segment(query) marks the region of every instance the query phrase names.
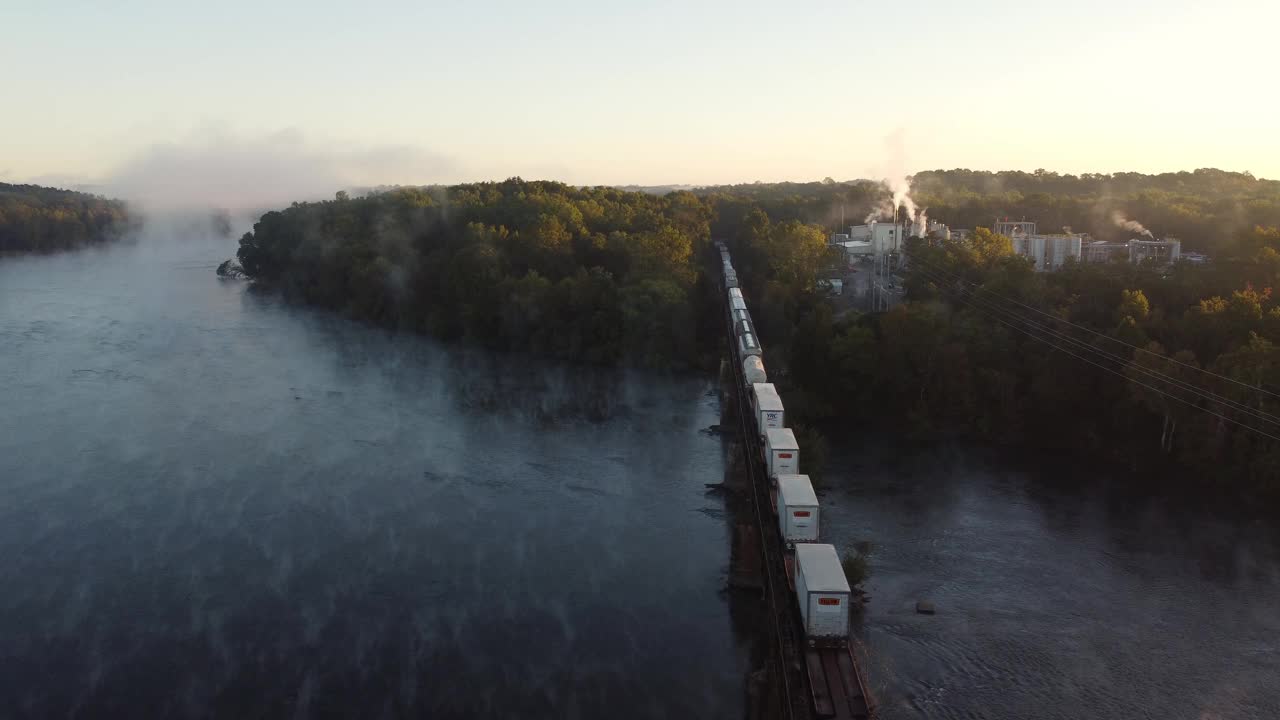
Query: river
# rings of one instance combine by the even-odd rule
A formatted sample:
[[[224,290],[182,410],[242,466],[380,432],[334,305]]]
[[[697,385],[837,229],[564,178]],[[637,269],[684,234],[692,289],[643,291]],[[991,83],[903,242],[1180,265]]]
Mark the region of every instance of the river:
[[[446,348],[421,338],[395,337],[318,312],[289,306],[214,275],[214,266],[234,253],[234,241],[156,230],[136,244],[61,256],[0,259],[0,717],[566,717],[740,717],[750,644],[736,637],[724,594],[729,538],[721,499],[706,496],[705,484],[723,480],[723,441],[702,431],[719,420],[711,380],[586,372]]]
[[[1280,717],[1280,553],[1275,532],[1257,521],[1211,514],[1186,502],[1129,493],[1123,478],[1106,476],[1083,462],[1077,467],[1059,457],[1013,463],[972,449],[948,447],[912,452],[894,449],[893,443],[864,440],[836,452],[822,493],[825,536],[840,547],[870,540],[872,573],[865,587],[871,598],[862,618],[861,636],[870,660],[869,674],[885,720],[928,718],[988,718],[995,720],[1035,718],[1272,719]],[[916,614],[917,600],[935,601],[936,615]]]
[[[499,357],[386,333],[288,304],[212,274],[235,241],[155,227],[139,243],[61,256],[0,259],[0,703],[0,717],[741,717],[753,643],[751,612],[722,593],[729,556],[724,505],[703,487],[723,478],[725,444],[702,430],[719,420],[710,380],[546,366],[517,356]],[[825,536],[838,545],[872,541],[871,603],[857,625],[870,659],[868,671],[885,718],[1272,718],[1280,716],[1280,565],[1275,538],[1260,529],[1172,504],[1126,496],[1085,470],[1011,468],[960,447],[900,457],[873,437],[833,437],[834,457],[823,494]],[[936,616],[915,614],[918,598],[936,602]]]

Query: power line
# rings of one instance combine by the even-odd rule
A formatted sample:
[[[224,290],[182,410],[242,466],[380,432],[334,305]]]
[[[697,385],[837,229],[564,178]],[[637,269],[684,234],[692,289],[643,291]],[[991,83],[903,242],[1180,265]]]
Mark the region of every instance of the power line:
[[[1146,353],[1173,363],[1264,394],[1280,399],[1280,393],[1273,392],[1264,388],[1231,378],[1197,366],[1177,360],[1170,356],[1159,354],[1132,344],[1070,321],[1003,295],[984,286],[978,286],[960,278],[959,282],[966,283],[975,287],[980,291],[985,292],[1050,318],[1128,347],[1140,352]]]
[[[1197,384],[1168,375],[1157,370],[1136,363],[1130,364],[1131,360],[1085,342],[1066,333],[1055,329],[1011,310],[1001,308],[993,301],[979,300],[975,295],[975,299],[992,307],[997,311],[1013,317],[1055,337],[1059,338],[1085,350],[1105,357],[1130,367],[1145,375],[1191,392],[1205,400],[1223,405],[1273,425],[1280,426],[1280,417],[1271,414],[1218,394]],[[926,275],[935,282],[939,282],[939,276],[957,283],[965,283],[962,279],[927,262],[917,260],[916,262],[933,275]]]
[[[962,301],[1000,323],[1005,325],[1034,339],[1047,344],[1057,350],[1091,365],[1167,397],[1273,440],[1280,442],[1280,436],[1273,435],[1246,423],[1241,422],[1222,414],[1196,404],[1183,398],[1142,382],[1121,372],[1090,359],[1072,352],[1045,338],[994,315],[989,311],[967,298],[961,297]],[[961,290],[967,294],[970,291]]]

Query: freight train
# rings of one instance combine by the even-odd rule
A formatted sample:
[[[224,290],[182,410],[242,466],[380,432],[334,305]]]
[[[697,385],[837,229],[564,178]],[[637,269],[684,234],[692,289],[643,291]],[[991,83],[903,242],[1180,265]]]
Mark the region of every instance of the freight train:
[[[787,552],[788,579],[809,647],[846,646],[848,642],[850,589],[837,553],[832,545],[820,543],[820,507],[809,477],[799,473],[800,450],[794,432],[786,426],[786,411],[774,385],[767,382],[762,348],[727,248],[723,243],[716,242],[722,265],[722,287],[726,304],[728,325],[734,330],[733,361],[741,367],[745,394],[750,404],[751,429],[757,433],[762,463],[769,481],[772,512],[776,519],[776,529]]]

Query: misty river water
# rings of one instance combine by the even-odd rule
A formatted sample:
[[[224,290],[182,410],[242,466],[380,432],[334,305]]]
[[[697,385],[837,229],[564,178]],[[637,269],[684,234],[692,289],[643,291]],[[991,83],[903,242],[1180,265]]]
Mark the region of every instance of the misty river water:
[[[754,632],[724,589],[729,535],[723,503],[703,487],[723,479],[726,444],[701,430],[719,421],[711,379],[553,367],[386,333],[285,303],[212,274],[235,241],[154,229],[137,244],[56,256],[0,260],[0,717],[742,717]],[[899,459],[871,438],[835,438],[822,530],[836,545],[872,540],[871,604],[857,627],[884,718],[1272,718],[1280,716],[1280,562],[1274,537],[1159,502],[1119,497],[1085,473],[1065,479],[980,461],[962,448]],[[937,616],[915,615],[920,597],[937,602]]]

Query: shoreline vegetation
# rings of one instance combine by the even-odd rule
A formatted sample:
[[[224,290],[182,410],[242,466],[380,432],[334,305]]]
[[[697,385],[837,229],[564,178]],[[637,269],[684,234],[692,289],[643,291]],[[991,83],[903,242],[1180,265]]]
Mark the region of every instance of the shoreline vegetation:
[[[108,243],[121,238],[135,226],[124,202],[86,193],[34,185],[19,185],[0,183],[0,255],[27,253],[53,253]]]
[[[861,312],[837,305],[815,282],[843,262],[826,244],[829,231],[873,213],[887,194],[878,182],[756,184],[655,193],[520,180],[429,188],[398,188],[267,212],[241,240],[237,258],[247,277],[296,301],[327,307],[363,321],[500,350],[530,351],[568,362],[660,368],[715,368],[724,337],[711,237],[728,242],[765,349],[765,365],[817,457],[830,441],[819,430],[891,426],[905,437],[961,436],[997,446],[1086,455],[1136,474],[1162,473],[1171,483],[1271,503],[1280,502],[1280,443],[1270,417],[1280,418],[1280,308],[1271,295],[1280,275],[1280,183],[1237,173],[1201,169],[1192,173],[1061,176],[1054,173],[929,172],[914,176],[916,202],[942,223],[975,229],[971,242],[912,239],[905,302],[885,313]],[[1026,217],[1055,230],[1058,223],[1109,241],[1127,236],[1112,220],[1118,211],[1213,258],[1208,265],[1071,264],[1057,273],[1035,273],[1006,238],[983,229],[999,216]],[[1072,339],[1046,342],[1013,326],[1005,312],[1032,314]],[[1224,396],[1228,407],[1188,387]],[[821,476],[820,461],[805,471]]]

